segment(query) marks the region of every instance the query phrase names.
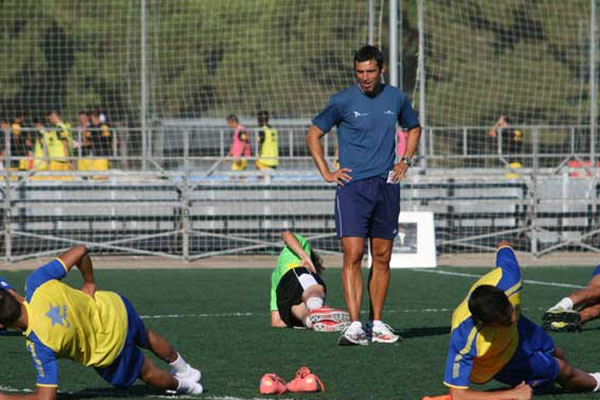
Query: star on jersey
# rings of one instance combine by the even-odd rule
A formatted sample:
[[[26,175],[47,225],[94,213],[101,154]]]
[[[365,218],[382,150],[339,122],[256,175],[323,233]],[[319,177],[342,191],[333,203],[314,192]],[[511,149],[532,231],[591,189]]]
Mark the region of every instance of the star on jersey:
[[[66,326],[64,322],[66,322],[68,327],[70,325],[67,320],[66,315],[66,307],[63,307],[63,314],[61,314],[61,307],[57,305],[57,306],[53,307],[51,304],[49,310],[45,315],[51,319],[52,327],[56,324],[58,324],[62,326]]]

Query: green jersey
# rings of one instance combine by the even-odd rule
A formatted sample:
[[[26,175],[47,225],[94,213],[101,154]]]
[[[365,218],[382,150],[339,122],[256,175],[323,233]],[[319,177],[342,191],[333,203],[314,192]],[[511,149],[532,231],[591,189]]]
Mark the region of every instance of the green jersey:
[[[279,256],[276,267],[273,271],[271,277],[271,311],[278,311],[276,293],[278,285],[281,279],[289,270],[301,266],[301,258],[297,255],[286,245],[282,250]],[[303,237],[295,233],[294,235],[306,253],[310,256],[311,254],[311,247],[309,242]]]

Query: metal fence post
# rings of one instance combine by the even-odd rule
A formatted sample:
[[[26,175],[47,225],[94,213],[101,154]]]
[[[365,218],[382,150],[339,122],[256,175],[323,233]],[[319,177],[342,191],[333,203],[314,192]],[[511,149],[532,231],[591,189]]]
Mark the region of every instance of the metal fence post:
[[[595,165],[596,153],[596,138],[598,113],[597,98],[598,77],[596,71],[597,46],[596,42],[597,22],[596,18],[597,8],[597,0],[590,0],[591,10],[590,15],[590,42],[589,71],[590,81],[589,85],[590,95],[590,158],[592,169]]]
[[[184,132],[184,182],[181,201],[182,235],[182,255],[184,260],[189,260],[190,254],[189,244],[190,222],[189,218],[190,214],[190,203],[189,201],[190,195],[189,191],[190,187],[190,164],[189,159],[190,137],[190,132],[187,128]]]
[[[538,185],[539,163],[539,129],[535,126],[532,130],[532,154],[533,158],[532,163],[532,187],[533,191],[532,196],[532,201],[531,208],[532,206],[531,219],[531,251],[533,256],[537,258],[538,250],[538,222],[537,220],[539,208],[539,191]]]
[[[12,221],[11,198],[11,172],[10,168],[11,162],[11,144],[12,128],[9,133],[4,135],[4,146],[5,150],[4,159],[4,215],[4,234],[5,260],[8,262],[12,262],[12,238],[11,227]]]

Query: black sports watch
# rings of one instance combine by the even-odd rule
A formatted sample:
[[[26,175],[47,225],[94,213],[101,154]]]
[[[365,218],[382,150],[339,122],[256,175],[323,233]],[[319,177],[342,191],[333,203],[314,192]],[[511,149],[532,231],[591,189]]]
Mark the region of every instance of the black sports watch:
[[[399,160],[404,163],[409,167],[411,167],[413,166],[413,162],[412,158],[407,157],[403,157]]]

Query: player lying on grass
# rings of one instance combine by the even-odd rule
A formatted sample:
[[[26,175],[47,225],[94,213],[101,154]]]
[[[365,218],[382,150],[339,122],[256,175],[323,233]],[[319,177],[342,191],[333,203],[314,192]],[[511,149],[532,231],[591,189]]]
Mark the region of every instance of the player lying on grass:
[[[556,382],[570,391],[597,391],[600,385],[600,373],[589,374],[573,367],[566,362],[562,351],[555,346],[552,338],[537,325],[519,313],[520,295],[522,284],[520,268],[514,253],[508,242],[503,241],[498,244],[496,267],[477,281],[469,290],[469,294],[453,313],[450,343],[448,352],[444,384],[450,388],[452,400],[529,399],[533,392],[543,391]],[[470,389],[471,383],[482,384],[493,379],[509,385],[511,389],[489,392]]]
[[[309,242],[303,237],[287,230],[282,233],[282,237],[286,245],[282,250],[277,261],[277,265],[271,276],[271,326],[276,328],[301,326],[318,331],[342,331],[349,325],[349,315],[346,311],[330,308],[323,305],[326,293],[326,287],[320,275],[323,269],[322,262],[319,256],[313,251]]]
[[[119,388],[128,388],[139,378],[155,388],[190,394],[200,394],[204,390],[199,382],[202,373],[188,365],[166,339],[151,330],[146,328],[130,302],[124,297],[116,293],[107,291],[96,291],[92,262],[84,246],[75,246],[47,264],[37,269],[27,278],[25,300],[4,289],[0,289],[0,326],[20,330],[26,338],[26,346],[31,355],[37,376],[37,388],[34,393],[25,395],[8,395],[0,393],[0,399],[54,400],[57,394],[58,382],[58,358],[68,358],[85,366],[94,367],[104,380]],[[78,266],[84,281],[81,290],[74,289],[60,281],[73,266]],[[143,355],[140,348],[147,348],[173,368],[173,373],[160,369],[148,358]]]
[[[562,299],[555,305],[546,311],[543,316],[543,328],[547,330],[573,332],[581,330],[581,326],[585,323],[589,321],[600,317],[600,264],[594,271],[586,287],[580,290],[575,291],[568,296]]]

